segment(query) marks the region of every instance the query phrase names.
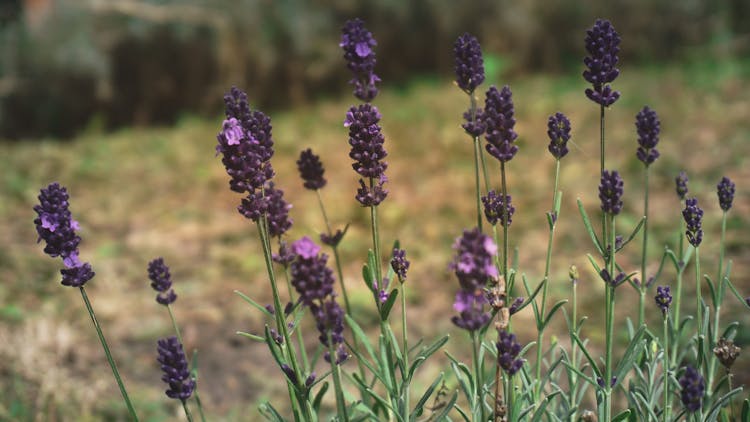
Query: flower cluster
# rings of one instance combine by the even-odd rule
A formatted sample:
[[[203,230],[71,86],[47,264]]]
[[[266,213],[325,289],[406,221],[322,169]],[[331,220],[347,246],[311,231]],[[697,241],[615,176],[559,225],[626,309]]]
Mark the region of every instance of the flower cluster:
[[[686,235],[691,245],[698,247],[702,241],[703,233],[701,226],[702,226],[702,218],[704,213],[702,209],[698,206],[698,202],[696,198],[687,198],[685,209],[681,212],[686,223]]]
[[[498,277],[498,271],[494,264],[494,258],[497,253],[497,247],[490,237],[481,233],[477,228],[470,230],[466,230],[461,237],[457,238],[454,247],[456,254],[455,258],[449,265],[449,269],[454,272],[458,279],[461,287],[455,298],[454,309],[461,315],[452,317],[454,324],[469,331],[473,331],[482,327],[490,320],[490,314],[484,310],[484,305],[488,302],[484,290],[488,282]]]
[[[195,381],[191,378],[186,357],[182,345],[174,335],[170,337],[158,340],[158,361],[164,374],[161,379],[170,386],[165,392],[169,398],[178,399],[184,402],[190,397],[195,387]]]
[[[486,95],[484,114],[484,122],[486,125],[486,137],[487,141],[486,150],[494,157],[502,162],[510,161],[518,151],[518,147],[514,142],[517,137],[517,133],[513,131],[516,122],[514,115],[514,105],[512,99],[512,92],[506,84],[499,92],[495,86],[490,87]]]
[[[512,217],[515,211],[515,208],[512,204],[512,200],[511,195],[506,194],[504,200],[501,193],[497,193],[493,190],[490,190],[487,195],[481,197],[484,207],[484,213],[489,223],[494,226],[499,222],[504,227],[509,227],[512,222]]]
[[[309,148],[302,151],[296,163],[300,175],[304,182],[304,186],[306,189],[313,190],[321,189],[326,185],[327,181],[324,177],[324,169],[319,156],[314,154],[312,150]]]
[[[558,112],[548,118],[548,128],[547,133],[550,140],[550,143],[548,147],[549,152],[558,160],[564,157],[569,151],[567,147],[567,143],[570,138],[571,127],[569,119],[562,113]]]
[[[585,47],[588,54],[584,59],[584,63],[587,68],[583,73],[584,80],[592,84],[592,88],[586,88],[585,93],[588,98],[601,106],[608,107],[618,100],[620,93],[612,90],[609,84],[615,80],[619,74],[619,69],[617,68],[620,38],[611,23],[607,20],[598,19],[588,31],[585,40]]]
[[[457,39],[454,45],[455,65],[456,83],[462,90],[471,95],[474,91],[485,79],[483,59],[480,45],[477,38],[467,32]]]
[[[523,365],[523,360],[517,357],[521,350],[521,345],[517,340],[515,335],[504,330],[500,330],[498,333],[498,340],[496,344],[498,355],[498,364],[509,376],[513,376],[520,370]]]
[[[680,397],[683,404],[688,412],[695,412],[701,409],[703,397],[705,393],[705,382],[699,371],[690,366],[686,366],[683,376],[679,380],[681,391]]]
[[[380,82],[379,77],[374,73],[374,69],[376,62],[374,48],[377,44],[371,33],[365,28],[362,20],[357,18],[346,22],[342,30],[342,34],[341,41],[339,45],[344,51],[344,58],[347,62],[347,66],[352,72],[354,76],[350,83],[354,85],[354,95],[359,99],[366,102],[370,102],[379,94],[375,83]]]
[[[622,197],[624,192],[623,187],[624,183],[621,177],[617,171],[613,171],[603,170],[599,187],[599,196],[601,203],[601,208],[605,213],[613,215],[619,214],[622,209],[623,204]]]
[[[675,179],[676,192],[678,196],[681,200],[685,199],[688,192],[688,178],[687,174],[682,170]]]
[[[387,164],[383,159],[388,155],[383,146],[384,140],[379,123],[381,116],[377,108],[369,103],[349,108],[343,125],[349,129],[349,143],[351,147],[349,157],[356,161],[352,164],[353,169],[361,176],[370,180],[370,186],[366,185],[364,180],[360,179],[360,186],[356,198],[364,206],[377,206],[387,195],[387,191],[382,188],[386,181],[385,172]]]
[[[739,355],[741,349],[737,346],[736,346],[732,340],[722,337],[717,343],[713,350],[714,354],[724,367],[729,371],[733,365],[735,361]]]
[[[407,272],[411,263],[406,259],[406,251],[398,248],[394,248],[392,252],[391,266],[393,270],[398,277],[401,282],[405,281],[407,277]]]
[[[474,138],[481,136],[485,132],[487,127],[484,121],[484,114],[483,109],[479,108],[475,108],[473,115],[471,108],[462,114],[465,122],[461,125],[465,132]]]
[[[607,269],[602,269],[600,272],[600,276],[604,282],[610,285],[615,288],[622,284],[627,279],[626,275],[622,272],[619,273],[613,278]]]
[[[56,183],[51,183],[45,188],[41,189],[39,196],[39,204],[32,207],[37,214],[34,222],[38,236],[37,242],[44,240],[46,244],[43,251],[52,257],[61,257],[65,268],[61,270],[62,284],[66,286],[81,287],[95,275],[89,263],[82,263],[79,259],[78,245],[82,239],[75,233],[79,228],[78,222],[73,219],[69,207],[69,198],[66,188]]]
[[[647,166],[653,163],[659,157],[659,153],[656,147],[659,140],[660,126],[660,122],[656,112],[647,106],[644,106],[642,110],[637,115],[635,124],[637,129],[639,146],[636,153],[637,158]]]
[[[176,302],[177,296],[172,287],[172,282],[169,268],[164,262],[163,258],[159,257],[149,262],[147,269],[149,279],[151,280],[151,286],[157,293],[156,300],[159,304],[166,305]]]
[[[721,181],[717,184],[717,193],[721,209],[725,212],[731,209],[735,193],[735,185],[730,179],[726,177],[722,177]]]
[[[664,316],[666,315],[670,307],[672,300],[672,298],[669,286],[657,286],[657,293],[655,297],[655,301],[657,305],[661,310]]]

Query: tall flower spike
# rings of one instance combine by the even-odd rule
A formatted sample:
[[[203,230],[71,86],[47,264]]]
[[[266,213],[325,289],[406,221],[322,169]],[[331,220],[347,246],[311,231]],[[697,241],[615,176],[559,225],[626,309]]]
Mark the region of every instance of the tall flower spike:
[[[687,174],[682,170],[675,179],[676,188],[676,192],[678,196],[681,200],[684,200],[688,192],[688,178]]]
[[[324,177],[324,169],[319,156],[314,154],[312,150],[309,148],[300,152],[300,156],[296,163],[300,175],[304,182],[304,186],[306,189],[313,190],[321,189],[326,185],[327,181]]]
[[[300,295],[300,300],[306,305],[310,306],[314,304],[315,300],[322,300],[333,294],[333,285],[335,281],[332,270],[326,266],[328,257],[326,254],[320,254],[320,247],[313,242],[309,237],[306,236],[292,243],[292,249],[297,256],[290,266],[291,282]]]
[[[514,110],[514,105],[512,99],[512,92],[506,84],[499,92],[495,86],[491,86],[486,95],[484,114],[484,121],[486,125],[486,137],[487,141],[486,150],[494,157],[502,162],[510,161],[518,151],[518,147],[514,142],[518,136],[513,130],[515,125]]]
[[[158,340],[158,356],[157,360],[160,364],[163,372],[162,380],[170,386],[165,392],[169,398],[178,399],[184,402],[190,397],[195,387],[195,381],[191,379],[187,361],[182,345],[174,335],[170,337]]]
[[[405,281],[407,277],[407,273],[410,265],[410,263],[406,258],[406,251],[398,248],[394,248],[392,252],[391,266],[401,282]]]
[[[453,308],[460,314],[457,316],[453,316],[451,320],[458,327],[471,332],[482,328],[490,321],[491,317],[490,312],[485,311],[484,306],[488,301],[486,297],[481,290],[476,290],[472,292],[465,290],[460,290],[456,294]]]
[[[657,293],[655,297],[655,301],[657,305],[665,316],[668,311],[672,301],[672,298],[669,286],[657,286]]]
[[[512,217],[515,211],[515,208],[512,204],[512,199],[511,195],[505,195],[504,200],[502,197],[502,193],[497,193],[493,190],[490,190],[487,195],[481,198],[484,206],[484,213],[489,223],[493,226],[500,222],[501,226],[509,227],[512,222]]]
[[[339,305],[333,297],[329,297],[328,299],[320,304],[312,304],[311,310],[316,320],[316,325],[319,331],[319,340],[324,347],[328,348],[331,344],[337,353],[335,363],[340,364],[349,357],[343,345],[344,341],[343,333],[344,329],[344,311]],[[325,360],[330,363],[332,358],[327,350],[324,354]]]
[[[557,159],[563,158],[569,151],[567,147],[567,143],[570,138],[571,127],[570,122],[564,114],[558,112],[548,118],[548,129],[547,133],[550,140],[550,143],[548,147],[549,152]]]
[[[624,192],[623,187],[624,184],[622,179],[617,171],[612,171],[604,170],[601,176],[601,179],[599,187],[599,196],[601,203],[601,209],[606,213],[616,215],[620,213],[623,205],[622,196]]]
[[[159,257],[149,262],[147,270],[149,279],[151,280],[151,287],[158,292],[156,299],[157,303],[164,305],[168,305],[175,302],[177,296],[172,287],[172,282],[169,268],[164,262],[163,258]]]
[[[584,79],[592,84],[592,88],[586,88],[585,93],[588,98],[596,103],[606,107],[610,106],[620,97],[620,93],[612,90],[609,84],[615,80],[619,74],[619,69],[617,69],[620,38],[611,23],[607,20],[598,19],[588,31],[585,40],[585,45],[588,55],[583,59],[586,69],[583,73]]]
[[[485,79],[483,59],[480,45],[476,37],[468,33],[465,33],[457,39],[454,45],[456,84],[468,94],[472,94],[476,87],[480,85]]]
[[[456,255],[453,260],[449,265],[449,269],[454,272],[458,279],[462,289],[468,292],[473,292],[483,289],[487,284],[491,280],[498,276],[497,269],[494,264],[494,260],[498,250],[496,245],[490,237],[480,232],[478,228],[470,230],[465,230],[462,236],[457,238],[453,246],[456,251]]]
[[[515,335],[504,330],[502,330],[498,332],[498,340],[496,344],[498,355],[498,363],[503,370],[509,375],[512,376],[518,372],[523,365],[523,360],[517,357],[521,350],[521,345],[517,340]]]
[[[365,102],[370,102],[379,94],[375,83],[380,82],[380,78],[374,73],[374,69],[376,62],[374,48],[377,44],[371,33],[364,27],[364,23],[361,19],[357,18],[346,22],[342,30],[342,35],[340,45],[344,52],[344,58],[347,62],[347,66],[352,72],[354,76],[350,82],[355,88],[353,94],[359,99]]]
[[[702,209],[698,206],[698,202],[696,198],[688,198],[686,201],[686,208],[682,211],[683,217],[686,223],[686,235],[691,245],[698,247],[702,241],[703,233],[701,226],[702,226],[702,218],[704,213]]]
[[[484,113],[482,108],[476,108],[473,117],[472,114],[471,109],[467,110],[463,115],[464,121],[465,121],[462,125],[462,127],[468,135],[469,134],[473,138],[481,136],[486,130],[486,125],[484,121]]]
[[[679,380],[681,391],[680,397],[683,404],[688,412],[695,412],[701,409],[702,405],[703,397],[705,393],[705,382],[699,371],[690,366],[686,366],[684,374]]]
[[[364,180],[360,180],[360,187],[355,198],[364,206],[371,206],[378,205],[387,196],[387,192],[383,187],[387,179],[384,174],[388,164],[383,159],[388,155],[383,146],[385,140],[379,124],[381,116],[377,108],[369,103],[349,108],[343,125],[349,129],[349,143],[351,147],[349,155],[355,161],[352,165],[353,169],[361,176],[369,179],[373,182],[372,186],[365,185]]]
[[[272,237],[280,237],[291,228],[293,221],[289,216],[289,211],[293,206],[283,199],[283,191],[274,186],[273,182],[269,182],[269,186],[265,190],[265,197],[268,204],[267,215],[269,235]]]
[[[731,209],[735,193],[735,184],[730,179],[726,177],[722,177],[721,181],[717,184],[717,193],[721,209],[725,212]]]
[[[656,147],[659,140],[660,126],[660,122],[656,112],[647,106],[644,106],[642,110],[637,115],[635,124],[637,129],[639,146],[636,153],[637,158],[647,166],[653,163],[659,157],[659,153]]]

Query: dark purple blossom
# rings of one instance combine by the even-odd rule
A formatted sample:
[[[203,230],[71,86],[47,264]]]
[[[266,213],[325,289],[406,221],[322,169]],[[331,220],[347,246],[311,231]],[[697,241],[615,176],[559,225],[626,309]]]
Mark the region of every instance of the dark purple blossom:
[[[722,177],[721,181],[717,184],[717,193],[721,209],[725,212],[731,209],[735,193],[735,183],[726,177]]]
[[[344,312],[332,296],[328,300],[324,301],[319,305],[314,303],[310,308],[316,320],[316,325],[319,331],[319,340],[323,346],[327,348],[332,347],[336,352],[335,364],[340,364],[349,357],[343,344],[344,340],[343,334],[344,328]],[[332,359],[328,350],[324,354],[325,360],[330,363]]]
[[[725,369],[729,371],[738,357],[741,350],[740,347],[736,346],[732,340],[722,337],[716,344],[716,345],[713,349],[714,354]]]
[[[509,315],[513,315],[518,312],[521,306],[523,305],[524,301],[524,297],[519,297],[515,298],[509,309]]]
[[[698,205],[697,198],[687,198],[685,209],[681,212],[686,223],[686,235],[688,240],[693,246],[698,247],[702,241],[703,234],[702,225],[703,210]]]
[[[703,397],[705,393],[705,382],[699,371],[690,366],[686,366],[683,376],[679,380],[681,391],[680,396],[683,404],[688,412],[695,412],[701,409],[702,405]]]
[[[601,377],[597,377],[597,383],[601,388],[605,388],[605,384],[603,379]],[[614,387],[617,381],[617,377],[616,376],[612,376],[610,380],[610,387]]]
[[[349,129],[349,142],[351,149],[349,156],[356,162],[352,164],[353,169],[361,176],[367,178],[379,178],[387,168],[387,163],[382,160],[388,155],[383,147],[384,140],[379,123],[381,116],[377,108],[369,103],[349,108],[343,125]]]
[[[398,248],[394,248],[392,252],[392,258],[390,262],[392,268],[398,277],[401,282],[405,281],[407,277],[407,273],[410,265],[410,263],[406,258],[406,251]]]
[[[623,205],[622,196],[624,192],[623,187],[624,184],[622,179],[617,171],[613,171],[603,170],[599,187],[599,196],[601,203],[601,209],[606,213],[613,215],[619,214]]]
[[[688,192],[688,178],[687,174],[683,171],[681,171],[675,180],[676,186],[676,192],[678,196],[681,200],[684,200]]]
[[[66,286],[75,287],[82,287],[84,284],[95,276],[91,266],[89,263],[82,263],[77,266],[66,268],[60,270],[62,276],[62,284]]]
[[[464,120],[465,122],[461,125],[465,132],[474,138],[481,136],[486,130],[486,125],[484,121],[484,113],[482,108],[475,109],[473,116],[471,110],[467,110],[463,115]]]
[[[504,227],[509,227],[512,222],[512,217],[515,211],[515,208],[512,204],[512,199],[511,195],[505,195],[504,201],[501,193],[497,193],[493,190],[490,190],[487,195],[481,198],[484,206],[484,213],[489,223],[494,226],[499,222]]]
[[[498,355],[498,365],[510,376],[512,376],[518,372],[523,365],[523,360],[518,357],[521,350],[521,345],[517,340],[515,335],[504,330],[500,330],[498,333],[498,340],[496,344]]]
[[[311,372],[309,376],[306,378],[305,383],[305,387],[309,388],[312,386],[316,379],[316,374],[315,372]]]
[[[79,228],[78,223],[73,219],[69,209],[69,198],[66,188],[61,186],[57,183],[51,183],[45,188],[41,189],[39,196],[39,204],[32,207],[38,216],[34,221],[38,235],[37,243],[43,240],[47,243],[43,251],[52,257],[61,256],[66,267],[74,267],[80,264],[78,257],[78,245],[82,239],[75,233]]]
[[[292,250],[296,253],[297,257],[290,266],[291,282],[300,295],[300,299],[305,305],[312,306],[315,300],[322,300],[332,295],[334,280],[333,271],[327,267],[327,263],[328,255],[319,253],[321,248],[313,242],[310,238],[306,236],[292,243]]]
[[[289,211],[293,206],[283,199],[283,191],[275,187],[272,181],[268,185],[264,191],[267,202],[267,216],[268,232],[271,237],[280,237],[291,227],[293,222],[289,215]]]
[[[655,301],[657,305],[665,316],[668,311],[672,302],[672,298],[669,286],[657,286],[657,293],[655,297]]]
[[[324,169],[319,156],[314,154],[312,150],[309,148],[302,151],[296,163],[300,175],[304,182],[304,186],[306,189],[315,190],[323,188],[327,182],[324,176]]]
[[[380,82],[379,77],[374,73],[374,69],[376,62],[374,48],[377,44],[371,33],[365,28],[362,20],[357,18],[346,22],[342,30],[342,35],[340,45],[344,51],[344,58],[347,62],[347,66],[352,72],[354,76],[350,83],[354,85],[354,95],[359,99],[366,102],[370,102],[379,94],[375,83]]]
[[[660,122],[656,112],[647,106],[644,106],[642,110],[637,114],[635,124],[637,129],[639,146],[636,153],[637,158],[647,166],[653,163],[660,155],[656,147],[659,140],[660,126]]]
[[[296,254],[293,251],[288,245],[287,242],[283,240],[279,242],[279,246],[278,253],[274,253],[272,256],[273,261],[281,265],[286,269],[292,261],[296,258]]]
[[[455,66],[456,82],[460,88],[468,94],[470,94],[483,82],[485,78],[482,53],[480,45],[476,37],[468,33],[465,33],[457,39],[454,44]]]
[[[613,279],[612,277],[607,269],[602,269],[600,272],[600,276],[604,282],[612,286],[613,287],[617,287],[625,281],[627,277],[624,273],[620,272]]]
[[[518,135],[513,130],[515,125],[514,110],[514,105],[512,99],[512,94],[510,88],[506,85],[499,92],[495,86],[491,86],[486,95],[484,114],[484,121],[486,125],[486,140],[487,138],[486,150],[494,157],[503,162],[510,161],[518,151],[518,147],[514,142]]]
[[[609,84],[615,80],[619,74],[619,69],[617,69],[620,38],[611,23],[607,20],[597,19],[593,27],[588,30],[585,40],[585,47],[588,54],[584,59],[586,69],[583,73],[584,79],[592,84],[592,88],[587,88],[585,92],[587,97],[596,103],[606,107],[611,105],[619,98],[620,93],[612,90]]]
[[[464,290],[460,290],[456,295],[453,307],[460,314],[457,316],[453,316],[451,320],[458,327],[471,332],[479,329],[485,326],[491,320],[491,314],[483,308],[487,302],[487,298],[480,289],[473,292]]]
[[[498,276],[498,271],[494,264],[494,260],[498,250],[496,245],[490,237],[480,232],[478,228],[470,230],[465,230],[462,236],[458,237],[452,247],[457,251],[454,259],[449,265],[449,269],[454,272],[458,279],[462,289],[473,294],[477,291],[483,289],[487,284],[491,280]]]
[[[163,258],[159,257],[149,262],[147,269],[149,279],[151,280],[151,286],[157,293],[156,300],[159,304],[168,305],[175,302],[177,296],[172,287],[172,282],[169,268],[164,262]]]
[[[291,384],[296,385],[297,385],[298,379],[297,375],[294,371],[288,364],[284,363],[282,363],[280,367],[282,371],[290,382]]]
[[[160,364],[163,372],[162,380],[170,386],[165,393],[169,398],[178,399],[184,402],[190,397],[195,387],[195,381],[191,379],[187,361],[182,345],[175,336],[158,340],[158,356],[157,360]]]
[[[324,233],[320,234],[320,239],[321,243],[334,247],[338,246],[347,230],[348,227],[343,230],[337,229],[333,234],[329,235]]]
[[[357,189],[357,193],[354,198],[363,206],[367,207],[380,205],[379,204],[387,197],[388,191],[383,187],[387,180],[387,176],[383,175],[377,180],[378,181],[373,183],[371,187],[366,185],[362,179],[359,180],[360,187]]]
[[[571,126],[568,118],[563,114],[558,112],[548,118],[548,129],[547,133],[550,140],[550,143],[548,147],[549,152],[557,159],[563,158],[569,151],[567,147],[567,143],[570,139]]]

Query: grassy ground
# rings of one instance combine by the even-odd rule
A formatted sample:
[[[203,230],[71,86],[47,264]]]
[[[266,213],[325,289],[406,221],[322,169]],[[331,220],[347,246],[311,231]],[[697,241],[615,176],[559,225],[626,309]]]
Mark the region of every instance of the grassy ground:
[[[235,335],[235,330],[261,332],[263,319],[231,292],[236,288],[267,304],[271,302],[255,227],[234,211],[240,197],[229,191],[226,174],[213,149],[222,118],[208,120],[186,118],[173,128],[135,128],[104,135],[93,128],[71,143],[46,140],[0,144],[0,366],[0,420],[91,420],[124,418],[124,408],[77,291],[59,286],[59,262],[46,257],[35,241],[32,210],[39,188],[55,180],[69,187],[72,213],[82,226],[81,258],[92,263],[97,274],[87,288],[139,412],[148,420],[164,420],[179,414],[179,405],[165,399],[155,358],[155,340],[171,332],[166,311],[156,305],[146,277],[146,263],[162,255],[171,267],[179,297],[175,309],[188,348],[200,348],[201,385],[208,413],[231,420],[248,420],[261,401],[284,393],[283,384],[265,348]],[[737,198],[729,220],[728,257],[734,260],[734,284],[750,295],[750,263],[748,177],[750,173],[750,63],[726,62],[715,65],[679,64],[656,68],[625,69],[615,85],[624,95],[607,113],[607,168],[619,169],[625,176],[625,214],[617,227],[632,229],[642,211],[642,165],[635,158],[634,116],[645,103],[656,109],[662,119],[661,158],[653,167],[650,272],[654,273],[663,245],[676,241],[679,206],[673,187],[675,174],[685,169],[691,177],[690,188],[706,210],[702,268],[710,274],[716,271],[720,214],[714,186],[723,174],[737,181]],[[409,287],[411,335],[429,338],[450,331],[454,337],[447,347],[453,353],[465,356],[464,335],[450,324],[451,300],[458,286],[447,270],[453,239],[474,223],[472,147],[458,125],[468,100],[447,80],[417,82],[401,90],[387,90],[375,101],[382,111],[389,165],[389,197],[380,209],[383,244],[399,238],[412,260]],[[574,146],[562,165],[563,208],[553,258],[552,299],[568,297],[567,268],[574,263],[581,271],[581,312],[592,317],[585,334],[597,344],[603,339],[602,285],[586,262],[585,254],[593,251],[574,205],[579,197],[593,214],[598,207],[598,107],[584,98],[582,78],[531,76],[512,80],[521,152],[508,164],[510,192],[518,209],[511,230],[511,243],[519,249],[520,269],[536,284],[543,271],[547,232],[544,214],[550,207],[553,160],[547,152],[546,119],[558,109],[572,120]],[[352,225],[342,245],[346,280],[359,320],[374,319],[370,298],[358,275],[369,244],[368,214],[353,201],[357,181],[350,165],[343,118],[351,99],[324,101],[301,109],[273,113],[277,182],[293,205],[294,225],[288,239],[316,234],[324,227],[313,194],[301,187],[294,162],[300,150],[310,146],[323,157],[329,184],[322,193],[335,226]],[[619,328],[631,316],[636,296],[628,286],[618,290]],[[630,271],[639,269],[640,242],[631,243],[620,262]],[[731,318],[750,324],[749,313],[735,305]],[[423,371],[422,383],[442,369],[439,360]],[[499,187],[499,166],[491,162],[492,186]],[[659,284],[673,284],[673,272],[668,270]],[[308,324],[309,346],[314,349],[316,333]],[[747,369],[750,357],[742,354],[738,364]],[[521,338],[528,342],[536,333],[520,331]],[[531,314],[525,310],[517,318],[531,322]],[[654,324],[659,316],[652,306],[649,318]],[[750,336],[745,329],[739,338],[747,345]],[[555,326],[559,336],[565,332],[562,321]]]

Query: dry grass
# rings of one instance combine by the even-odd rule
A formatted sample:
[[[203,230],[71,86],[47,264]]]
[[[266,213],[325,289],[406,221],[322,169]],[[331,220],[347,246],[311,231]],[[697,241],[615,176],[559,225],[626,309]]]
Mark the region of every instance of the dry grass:
[[[260,331],[262,318],[231,293],[236,288],[267,304],[270,298],[255,228],[234,210],[240,198],[227,188],[227,177],[213,149],[221,118],[208,121],[185,118],[174,129],[129,129],[108,135],[92,130],[69,144],[50,140],[0,145],[0,377],[0,419],[45,420],[124,418],[124,409],[77,292],[58,285],[58,262],[44,256],[35,239],[32,208],[39,188],[56,179],[69,188],[73,213],[82,226],[81,256],[92,263],[97,275],[87,288],[139,411],[157,420],[176,415],[177,406],[164,400],[155,359],[155,339],[170,334],[168,316],[154,301],[146,277],[146,263],[155,256],[164,256],[172,271],[179,297],[175,310],[189,348],[200,348],[202,390],[209,414],[246,420],[260,401],[283,393],[282,383],[265,347],[235,336],[235,330]],[[715,183],[725,174],[737,182],[738,192],[727,238],[729,258],[734,259],[734,282],[744,293],[750,293],[750,246],[747,220],[750,141],[750,81],[747,64],[728,62],[717,68],[677,65],[656,69],[625,69],[616,86],[624,96],[607,114],[607,167],[621,170],[625,176],[626,214],[617,227],[633,228],[642,209],[641,164],[635,160],[634,116],[645,103],[656,109],[662,119],[661,159],[652,167],[651,273],[665,243],[674,243],[679,212],[672,181],[679,170],[688,170],[691,188],[706,210],[703,269],[715,272],[720,212],[715,199]],[[458,124],[468,99],[447,81],[416,83],[400,91],[386,91],[378,99],[389,152],[389,197],[380,209],[383,244],[399,239],[412,260],[409,287],[411,335],[432,338],[443,331],[455,334],[447,349],[461,356],[464,337],[449,323],[450,303],[457,286],[446,269],[453,239],[474,222],[472,145]],[[567,268],[572,263],[582,270],[582,307],[592,318],[585,333],[596,342],[602,338],[603,322],[597,319],[604,288],[586,264],[585,254],[592,251],[574,204],[580,197],[591,213],[597,210],[598,159],[598,108],[584,98],[581,79],[537,76],[512,81],[518,124],[520,152],[508,166],[509,186],[518,210],[511,231],[511,244],[519,248],[520,268],[536,284],[543,269],[547,233],[544,213],[550,207],[553,160],[546,151],[546,118],[558,109],[571,117],[574,146],[562,166],[563,209],[553,257],[553,298],[568,297]],[[350,99],[325,101],[305,108],[272,114],[277,152],[273,161],[279,185],[293,204],[291,239],[318,233],[324,227],[313,195],[301,187],[294,162],[300,150],[310,146],[323,157],[329,182],[323,193],[335,225],[353,224],[342,246],[346,281],[358,316],[365,320],[372,315],[369,296],[358,275],[369,244],[368,215],[353,200],[357,180],[350,166],[343,117]],[[620,262],[633,271],[639,267],[640,242],[633,242]],[[618,290],[618,308],[627,316],[636,297],[628,286]],[[491,163],[493,187],[500,183],[497,163]],[[750,319],[745,311],[731,315],[747,327]],[[442,368],[436,364],[425,369],[423,382]],[[672,271],[667,270],[661,284],[672,283]],[[535,333],[521,331],[520,336],[528,341]],[[530,310],[517,317],[531,322]],[[747,353],[738,364],[748,367]],[[750,342],[745,330],[739,340]]]

